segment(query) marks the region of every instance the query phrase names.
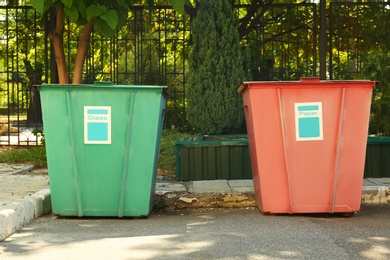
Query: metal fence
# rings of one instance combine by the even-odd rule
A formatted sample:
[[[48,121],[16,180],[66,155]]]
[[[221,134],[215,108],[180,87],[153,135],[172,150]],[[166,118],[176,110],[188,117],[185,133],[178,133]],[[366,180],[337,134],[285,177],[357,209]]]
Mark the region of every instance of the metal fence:
[[[239,31],[243,43],[251,48],[252,60],[252,76],[254,80],[287,80],[298,79],[303,76],[315,76],[317,72],[318,48],[317,43],[318,39],[317,8],[317,4],[304,3],[299,4],[266,4],[256,7],[249,5],[236,5],[235,9],[240,17]]]
[[[34,10],[25,6],[20,6],[16,7],[0,7],[0,116],[0,144],[14,144],[18,145],[23,144],[37,144],[37,139],[32,131],[42,129],[41,123],[40,112],[39,95],[35,84],[40,84],[42,73],[44,69],[42,64],[44,56],[41,49],[38,46],[46,46],[44,37],[40,37],[42,30],[38,22],[38,18]],[[38,52],[39,48],[42,52]],[[33,104],[32,100],[36,100]]]
[[[320,76],[320,60],[326,61],[326,78],[331,79],[357,78],[363,65],[362,57],[375,48],[384,48],[388,34],[388,18],[389,6],[385,3],[333,3],[321,14],[317,4],[302,3],[298,4],[250,5],[242,4],[238,0],[234,2],[234,9],[239,18],[239,32],[242,43],[250,48],[252,58],[251,71],[253,80],[296,80],[305,76]],[[185,97],[187,65],[191,42],[190,25],[191,17],[187,15],[180,15],[167,6],[157,6],[152,12],[147,8],[135,7],[130,10],[127,25],[119,31],[116,37],[108,39],[93,32],[84,71],[84,83],[92,83],[96,81],[111,81],[122,84],[156,84],[169,86],[171,96],[167,103],[165,127],[170,128],[188,129],[185,111],[186,101]],[[39,96],[36,86],[42,83],[56,83],[55,63],[47,36],[52,24],[50,16],[40,17],[28,6],[0,6],[0,145],[36,145],[40,142],[32,132],[42,130]],[[78,30],[74,24],[66,23],[67,32],[64,39],[69,72],[73,70],[71,66],[77,45]],[[321,16],[325,21],[326,51],[320,52],[320,22]]]
[[[390,3],[371,2],[363,3],[344,3],[331,3],[327,12],[329,33],[327,59],[328,63],[327,70],[329,79],[355,79],[361,77],[362,72],[367,56],[372,56],[377,52],[388,53],[388,48],[390,37]]]

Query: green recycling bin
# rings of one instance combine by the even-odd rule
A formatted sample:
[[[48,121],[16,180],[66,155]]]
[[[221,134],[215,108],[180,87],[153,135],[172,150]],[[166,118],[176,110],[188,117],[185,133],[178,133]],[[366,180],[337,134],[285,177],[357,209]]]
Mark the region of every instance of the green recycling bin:
[[[176,141],[176,179],[181,181],[194,180],[209,180],[226,179],[230,180],[237,179],[252,179],[252,175],[250,158],[247,135],[239,134],[234,135],[204,135],[188,136],[182,137]]]
[[[381,178],[390,177],[390,136],[381,136],[371,135],[368,136],[366,152],[366,156],[364,172],[364,178]]]
[[[162,132],[163,117],[165,106],[165,94],[166,86],[150,86],[116,85],[104,83],[96,83],[92,85],[40,85],[40,90],[49,175],[53,213],[63,216],[116,216],[120,217],[129,216],[148,216],[152,210],[160,140]]]

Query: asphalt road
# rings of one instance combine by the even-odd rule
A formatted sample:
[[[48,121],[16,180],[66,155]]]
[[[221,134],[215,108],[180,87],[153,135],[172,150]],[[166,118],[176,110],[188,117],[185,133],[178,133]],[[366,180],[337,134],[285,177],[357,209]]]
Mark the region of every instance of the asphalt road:
[[[0,259],[132,259],[294,259],[390,259],[390,205],[371,206],[363,204],[362,211],[351,217],[324,214],[308,215],[289,215],[265,216],[256,209],[224,210],[171,214],[153,214],[147,219],[73,218],[58,218],[53,215],[47,215],[36,220],[0,244]]]

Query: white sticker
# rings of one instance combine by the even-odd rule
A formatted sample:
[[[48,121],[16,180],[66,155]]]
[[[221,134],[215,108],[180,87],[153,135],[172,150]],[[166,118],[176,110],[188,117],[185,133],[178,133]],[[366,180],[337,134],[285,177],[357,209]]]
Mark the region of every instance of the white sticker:
[[[111,106],[84,106],[84,144],[111,144]]]
[[[295,103],[295,123],[296,137],[296,141],[323,140],[322,103],[323,102],[310,102],[306,103]]]

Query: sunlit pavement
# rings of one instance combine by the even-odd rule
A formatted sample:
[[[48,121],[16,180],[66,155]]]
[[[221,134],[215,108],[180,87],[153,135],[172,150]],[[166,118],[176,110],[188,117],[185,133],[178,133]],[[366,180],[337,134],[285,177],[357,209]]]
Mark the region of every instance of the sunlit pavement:
[[[200,212],[168,214],[153,214],[146,219],[88,218],[59,218],[50,214],[37,219],[0,243],[0,259],[390,259],[390,227],[388,223],[390,214],[390,205],[363,205],[362,210],[351,217],[344,217],[340,215],[310,214],[266,216],[254,208],[234,210],[204,210]]]

